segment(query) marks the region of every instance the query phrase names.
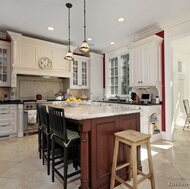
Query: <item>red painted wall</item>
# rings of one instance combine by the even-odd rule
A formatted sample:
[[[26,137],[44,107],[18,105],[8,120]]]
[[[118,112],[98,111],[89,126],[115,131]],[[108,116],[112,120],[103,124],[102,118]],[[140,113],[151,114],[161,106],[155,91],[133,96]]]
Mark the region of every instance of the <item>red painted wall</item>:
[[[103,89],[105,89],[105,53],[103,56]]]
[[[163,85],[162,92],[162,114],[161,112],[162,118],[162,131],[166,131],[165,115],[165,69],[164,64],[165,66],[165,61],[164,56],[165,58],[164,49],[164,31],[162,31],[158,33],[155,34],[163,38],[163,40],[161,46],[161,62],[162,78],[162,87]]]

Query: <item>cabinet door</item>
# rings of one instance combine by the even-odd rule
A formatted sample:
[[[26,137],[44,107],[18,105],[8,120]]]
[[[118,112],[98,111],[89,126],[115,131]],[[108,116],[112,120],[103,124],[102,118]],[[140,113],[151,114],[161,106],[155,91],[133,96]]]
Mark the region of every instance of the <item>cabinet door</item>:
[[[158,84],[161,82],[160,59],[160,45],[162,40],[160,37],[156,36],[151,36],[146,39],[141,40],[136,42],[131,45],[130,50],[130,86],[153,86]]]
[[[103,59],[102,55],[97,57],[97,54],[96,57],[90,57],[90,99],[93,100],[101,100],[103,97]]]
[[[130,64],[130,85],[132,86],[136,86],[138,83],[140,79],[140,75],[138,75],[142,72],[139,71],[138,58],[139,54],[138,56],[138,48],[136,47],[131,49],[130,50],[129,54]]]
[[[10,43],[4,42],[0,42],[0,86],[10,86]]]
[[[150,47],[149,43],[147,43],[143,44],[143,45],[139,47],[140,54],[139,59],[140,64],[139,67],[141,67],[141,77],[140,81],[141,79],[140,85],[147,86],[145,85],[149,85],[150,79],[150,74],[151,70],[150,63]]]
[[[89,63],[88,59],[84,58],[75,58],[74,62],[73,60],[72,71],[72,77],[70,81],[70,88],[75,89],[88,89],[89,85],[89,80],[88,82],[89,77],[88,75]]]

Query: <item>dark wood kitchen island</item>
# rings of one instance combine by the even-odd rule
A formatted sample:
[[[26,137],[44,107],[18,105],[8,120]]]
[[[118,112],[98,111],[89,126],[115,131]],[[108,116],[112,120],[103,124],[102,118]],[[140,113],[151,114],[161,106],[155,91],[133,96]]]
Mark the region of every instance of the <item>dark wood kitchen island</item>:
[[[81,184],[80,189],[109,189],[110,184],[112,161],[113,156],[114,140],[114,133],[120,131],[124,130],[131,129],[139,131],[140,127],[140,110],[136,110],[125,107],[120,106],[98,105],[90,104],[92,105],[79,105],[76,107],[69,107],[66,105],[60,104],[56,105],[50,104],[45,104],[47,105],[59,108],[64,108],[65,112],[65,115],[68,125],[76,127],[80,131],[81,143],[81,150],[80,154],[81,160]],[[125,146],[120,146],[119,162],[126,162],[126,155],[128,150]],[[125,178],[128,176],[123,172],[127,170],[122,170],[118,173]],[[138,166],[141,167],[140,156],[140,149],[138,155]]]

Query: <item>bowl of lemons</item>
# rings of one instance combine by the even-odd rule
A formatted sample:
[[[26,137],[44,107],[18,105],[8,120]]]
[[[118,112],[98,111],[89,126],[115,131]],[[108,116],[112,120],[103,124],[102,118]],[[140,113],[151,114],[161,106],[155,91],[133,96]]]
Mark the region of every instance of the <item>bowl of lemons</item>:
[[[71,107],[76,107],[77,106],[81,103],[81,99],[78,99],[74,97],[70,97],[72,98],[68,98],[66,101],[67,105]]]

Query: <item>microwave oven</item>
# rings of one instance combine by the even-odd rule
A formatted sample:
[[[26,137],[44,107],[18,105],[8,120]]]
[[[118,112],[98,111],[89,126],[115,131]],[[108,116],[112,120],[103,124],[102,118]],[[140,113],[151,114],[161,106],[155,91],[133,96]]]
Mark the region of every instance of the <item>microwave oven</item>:
[[[142,94],[141,97],[141,102],[146,103],[150,103],[152,99],[152,94],[148,94],[150,93],[146,94]]]

